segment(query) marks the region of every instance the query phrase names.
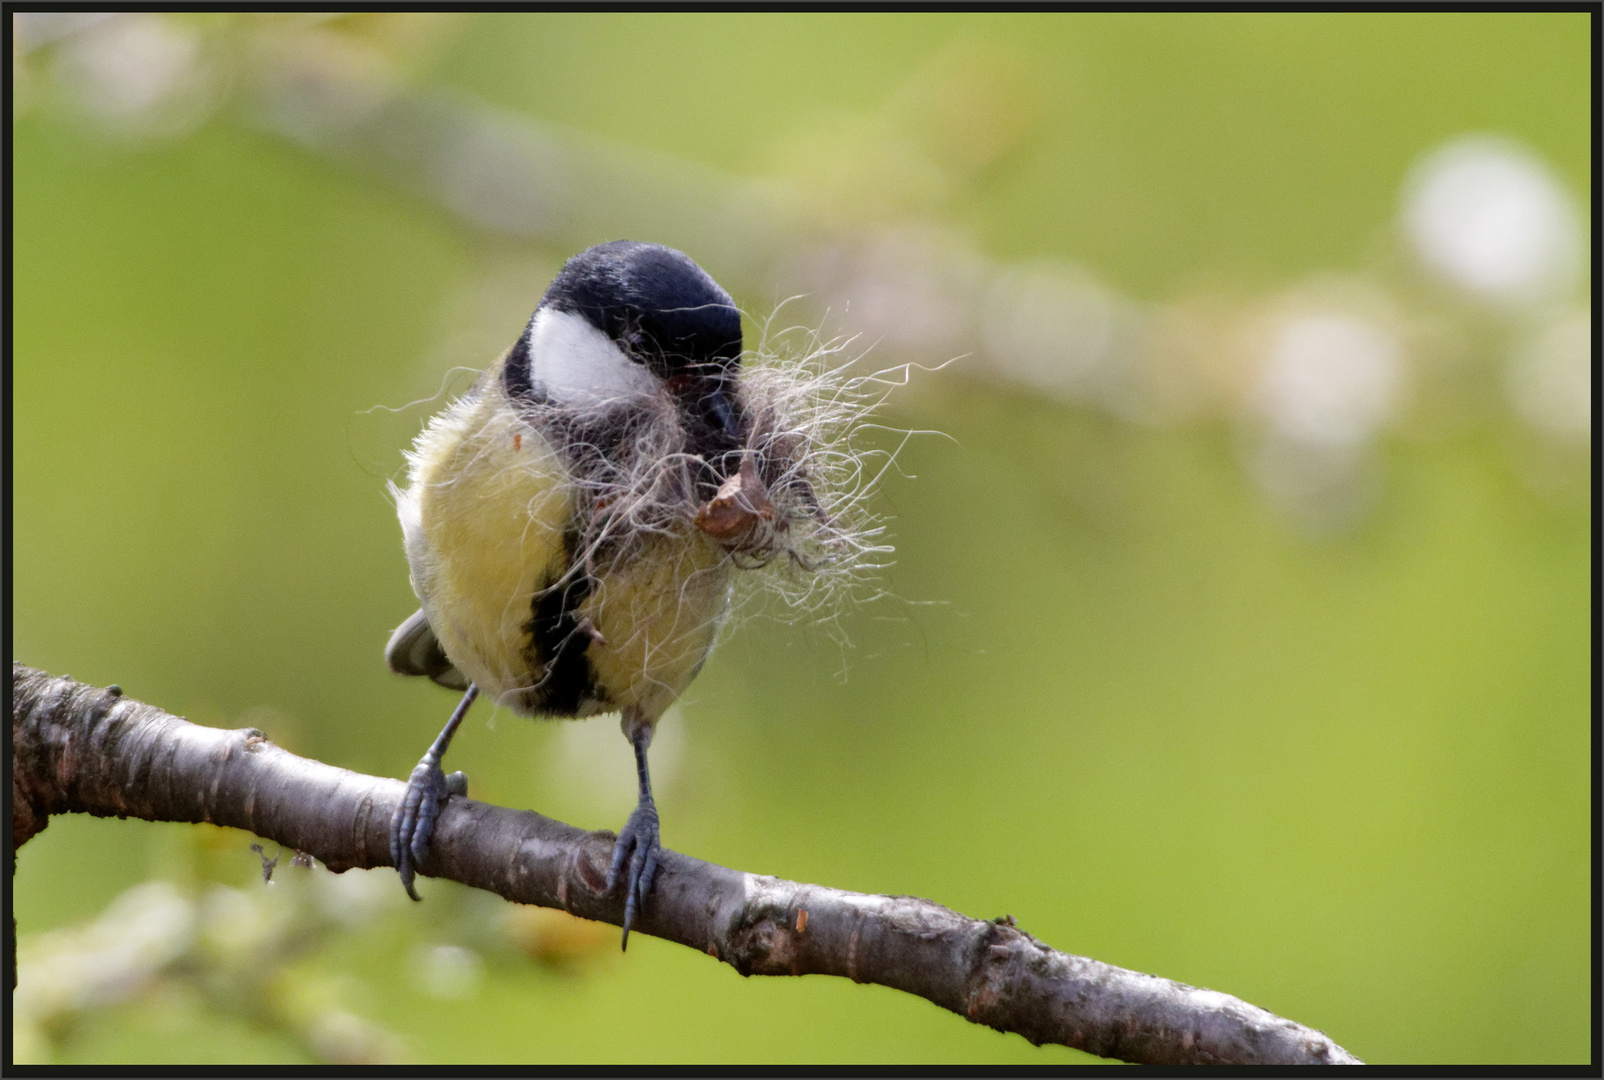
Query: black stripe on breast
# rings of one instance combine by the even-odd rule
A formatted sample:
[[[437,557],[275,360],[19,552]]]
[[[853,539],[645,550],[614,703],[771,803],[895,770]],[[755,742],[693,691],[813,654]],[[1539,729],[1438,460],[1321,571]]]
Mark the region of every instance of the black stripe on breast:
[[[531,694],[534,711],[555,716],[575,716],[586,701],[605,699],[605,694],[596,687],[594,670],[586,654],[593,638],[579,628],[578,610],[591,593],[592,580],[581,568],[575,568],[557,581],[549,581],[536,593],[532,602],[532,618],[526,626],[531,635],[531,658],[534,668],[542,673]],[[571,566],[579,538],[571,532],[563,538]]]

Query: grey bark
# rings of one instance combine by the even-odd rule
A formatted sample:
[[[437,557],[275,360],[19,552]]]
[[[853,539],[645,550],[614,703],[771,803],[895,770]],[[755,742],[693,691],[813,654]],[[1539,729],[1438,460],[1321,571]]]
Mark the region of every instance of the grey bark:
[[[862,894],[738,871],[664,850],[649,902],[634,929],[705,952],[745,975],[831,974],[917,994],[976,1023],[1108,1057],[1149,1064],[1355,1064],[1359,1061],[1323,1034],[1230,996],[1053,950],[1005,919],[975,920],[922,898]],[[297,757],[272,744],[261,731],[204,728],[109,690],[50,675],[13,662],[13,854],[57,813],[74,812],[162,821],[207,822],[239,828],[316,857],[331,870],[390,866],[388,826],[405,785]],[[561,909],[584,918],[620,925],[624,898],[604,891],[614,834],[584,831],[538,814],[452,797],[439,818],[431,852],[419,872],[485,889],[512,901]]]

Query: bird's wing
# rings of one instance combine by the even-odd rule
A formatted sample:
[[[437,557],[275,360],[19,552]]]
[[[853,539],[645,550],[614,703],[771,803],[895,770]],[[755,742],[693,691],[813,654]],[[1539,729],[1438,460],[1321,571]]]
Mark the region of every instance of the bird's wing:
[[[458,691],[466,691],[468,684],[467,680],[446,655],[421,609],[404,621],[393,633],[385,649],[385,659],[391,670],[400,674],[414,676],[426,676],[439,685]]]

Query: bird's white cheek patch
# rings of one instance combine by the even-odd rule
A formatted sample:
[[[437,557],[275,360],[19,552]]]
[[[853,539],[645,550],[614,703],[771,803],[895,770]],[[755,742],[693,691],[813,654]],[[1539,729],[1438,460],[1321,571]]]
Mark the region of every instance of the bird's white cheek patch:
[[[535,316],[531,334],[532,374],[552,398],[563,404],[588,407],[623,398],[655,394],[662,382],[642,365],[630,359],[604,334],[579,315],[547,308]]]

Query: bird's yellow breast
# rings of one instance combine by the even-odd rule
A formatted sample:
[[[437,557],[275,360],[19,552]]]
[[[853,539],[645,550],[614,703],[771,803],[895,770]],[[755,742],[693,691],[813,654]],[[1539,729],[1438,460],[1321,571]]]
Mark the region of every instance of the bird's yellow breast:
[[[435,417],[410,454],[410,487],[398,497],[413,585],[432,629],[449,659],[484,693],[521,714],[587,715],[629,707],[653,723],[692,680],[711,647],[728,602],[728,559],[692,522],[646,537],[629,560],[607,560],[599,570],[568,548],[586,529],[572,517],[585,500],[575,498],[573,477],[560,451],[516,412],[491,377],[481,391]],[[556,643],[538,641],[537,598],[581,580],[585,580],[569,622],[569,635],[584,634],[584,664],[554,672],[548,662]],[[554,673],[572,679],[578,669],[588,683],[571,704],[553,708],[550,694]]]
[[[655,722],[695,676],[712,646],[728,604],[729,585],[728,559],[706,535],[687,522],[681,529],[652,537],[642,552],[630,562],[598,577],[581,611],[601,637],[586,652],[598,684],[609,694],[611,706],[635,706],[644,717]]]

